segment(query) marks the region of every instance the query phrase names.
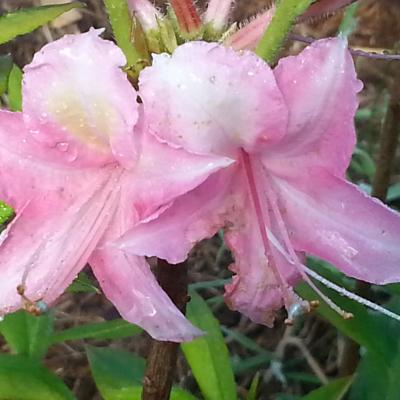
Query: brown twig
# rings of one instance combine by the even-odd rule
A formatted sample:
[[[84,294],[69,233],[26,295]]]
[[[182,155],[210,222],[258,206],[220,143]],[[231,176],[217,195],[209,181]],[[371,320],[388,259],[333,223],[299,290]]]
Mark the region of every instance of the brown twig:
[[[147,365],[143,385],[142,400],[169,400],[174,374],[175,373],[179,344],[171,342],[164,342],[153,340],[151,346],[149,355],[147,359]],[[165,261],[159,259],[155,270],[155,274],[161,286],[181,311],[185,312],[188,297],[187,292],[188,283],[187,278],[187,267],[185,263],[171,266]]]
[[[380,135],[379,152],[377,160],[377,166],[372,188],[372,195],[378,198],[382,201],[386,200],[387,195],[390,184],[390,180],[399,140],[400,134],[400,70],[396,67],[393,72],[394,74],[392,85],[390,91],[390,102],[385,117]],[[346,376],[353,373],[356,369],[359,361],[359,345],[347,337],[344,344],[343,355],[339,367],[339,372],[341,376]],[[358,280],[355,292],[363,297],[370,297],[370,284]]]

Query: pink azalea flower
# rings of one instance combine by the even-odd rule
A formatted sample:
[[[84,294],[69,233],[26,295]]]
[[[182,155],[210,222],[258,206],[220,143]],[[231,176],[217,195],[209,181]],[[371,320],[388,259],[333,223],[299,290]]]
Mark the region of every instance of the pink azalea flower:
[[[156,256],[174,263],[182,262],[196,243],[224,228],[226,242],[236,259],[231,268],[235,275],[231,284],[227,285],[225,298],[231,308],[242,312],[256,322],[271,325],[276,311],[284,305],[292,318],[300,309],[310,306],[296,296],[292,288],[301,278],[310,282],[307,273],[319,277],[303,265],[302,254],[307,253],[327,260],[351,277],[380,284],[400,281],[400,216],[376,200],[369,197],[344,178],[355,144],[354,114],[358,106],[357,95],[362,86],[356,76],[353,63],[345,42],[339,38],[317,41],[298,55],[282,59],[274,71],[254,54],[244,51],[240,53],[216,44],[193,42],[180,46],[172,56],[165,55],[155,56],[153,65],[142,72],[139,87],[146,117],[146,129],[163,142],[196,155],[228,157],[235,162],[215,172],[193,190],[177,198],[156,218],[139,224],[118,242],[120,248],[138,256]]]
[[[0,316],[22,307],[26,301],[34,303],[40,300],[50,304],[61,295],[88,261],[105,293],[124,318],[143,327],[153,336],[162,340],[188,340],[201,333],[186,320],[159,286],[143,257],[126,254],[108,243],[115,240],[144,218],[155,218],[165,209],[172,199],[196,187],[215,171],[232,162],[227,157],[194,155],[171,147],[148,135],[142,134],[144,121],[135,90],[128,81],[121,68],[127,62],[120,49],[111,42],[99,39],[99,31],[92,30],[84,34],[67,36],[46,46],[36,54],[32,63],[25,68],[23,87],[23,113],[15,113],[0,109],[0,198],[15,208],[16,218],[0,236]]]

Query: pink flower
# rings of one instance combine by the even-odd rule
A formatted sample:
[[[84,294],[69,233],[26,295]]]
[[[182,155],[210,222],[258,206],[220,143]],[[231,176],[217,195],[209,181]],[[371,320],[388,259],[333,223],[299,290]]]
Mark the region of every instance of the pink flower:
[[[363,87],[356,77],[353,63],[344,41],[338,38],[319,41],[305,49],[299,56],[283,58],[273,72],[258,56],[246,51],[239,53],[216,44],[193,42],[179,47],[172,56],[155,56],[153,66],[144,70],[140,77],[140,93],[146,117],[146,129],[163,142],[196,155],[228,157],[235,162],[214,173],[190,192],[178,197],[156,218],[140,223],[118,242],[121,248],[135,255],[160,257],[172,263],[182,262],[194,244],[224,228],[226,242],[235,257],[233,282],[226,287],[226,301],[230,307],[247,315],[256,322],[272,325],[276,310],[285,305],[292,317],[300,307],[308,307],[293,292],[292,286],[301,279],[308,279],[309,270],[303,265],[301,254],[306,253],[326,259],[351,277],[381,284],[400,280],[400,216],[379,202],[367,196],[344,178],[355,143],[354,115],[358,105],[357,92]]]
[[[142,110],[137,102],[137,94],[120,68],[127,62],[120,49],[111,42],[99,39],[99,31],[92,30],[84,34],[67,36],[46,46],[36,54],[32,63],[26,67],[23,85],[23,113],[0,111],[0,198],[15,208],[16,218],[0,236],[0,316],[22,307],[25,300],[17,292],[18,285],[25,290],[25,297],[32,303],[42,300],[49,304],[58,298],[88,261],[106,295],[114,304],[124,318],[143,327],[156,338],[177,341],[191,339],[199,333],[176,308],[159,286],[143,257],[128,255],[109,244],[145,218],[156,218],[174,198],[198,186],[212,173],[231,162],[227,157],[188,154],[162,143],[149,135],[144,135]]]

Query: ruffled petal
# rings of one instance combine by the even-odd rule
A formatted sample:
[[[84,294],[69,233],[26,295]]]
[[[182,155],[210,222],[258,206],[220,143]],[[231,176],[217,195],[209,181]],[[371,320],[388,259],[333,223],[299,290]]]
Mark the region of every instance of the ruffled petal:
[[[132,137],[133,129],[138,117],[136,94],[121,67],[125,65],[126,60],[121,50],[113,43],[99,38],[100,30],[91,30],[87,33],[76,35],[68,35],[43,47],[35,56],[31,64],[26,67],[23,84],[23,110],[26,122],[36,140],[44,143],[49,147],[58,147],[68,155],[70,162],[92,163],[97,165],[112,161],[116,158],[123,163],[132,164],[135,151]]]
[[[173,264],[181,263],[186,259],[189,252],[197,242],[211,237],[221,228],[229,222],[229,215],[236,206],[235,196],[232,190],[236,173],[230,169],[215,173],[197,188],[175,200],[173,204],[157,218],[145,221],[137,225],[116,242],[121,249],[132,254],[144,256],[155,256],[164,259]]]
[[[171,144],[199,154],[208,154],[225,155],[233,158],[240,146],[249,151],[258,149],[262,143],[270,143],[284,134],[287,123],[287,109],[281,94],[276,84],[273,73],[267,64],[250,52],[238,53],[215,43],[191,42],[177,48],[173,55],[155,55],[153,65],[143,71],[140,76],[140,95],[142,99],[150,131],[163,140]]]
[[[25,295],[33,302],[41,300],[51,304],[65,289],[85,264],[109,224],[118,203],[119,191],[114,188],[120,172],[109,170],[95,174],[82,172],[66,175],[63,180],[58,177],[51,190],[38,193],[32,191],[32,197],[26,195],[24,204],[19,208],[15,219],[2,234],[2,241],[0,249],[0,273],[2,278],[0,285],[0,315],[10,312],[22,306],[22,299],[17,293],[17,286],[22,285],[26,288]]]
[[[355,186],[340,179],[321,169],[314,169],[308,179],[287,181],[279,179],[274,179],[275,187],[279,194],[281,209],[293,244],[296,249],[324,259],[336,266],[348,275],[362,280],[379,284],[400,281],[400,215],[387,207],[377,200],[369,197]]]
[[[212,156],[203,156],[190,153],[183,149],[174,148],[165,143],[161,143],[156,137],[138,132],[135,137],[141,138],[140,144],[136,147],[140,148],[140,154],[138,162],[133,171],[131,187],[133,192],[132,197],[140,220],[147,218],[153,213],[159,211],[161,207],[167,205],[177,197],[186,193],[195,188],[203,182],[213,173],[232,164],[234,161],[226,157]]]
[[[353,61],[347,49],[347,43],[341,39],[325,39],[314,43],[297,56],[288,57],[281,60],[274,72],[279,87],[283,94],[289,110],[289,124],[287,133],[278,144],[272,146],[265,152],[266,166],[275,172],[282,175],[302,173],[310,166],[323,166],[337,176],[342,176],[348,166],[355,143],[354,115],[358,106],[357,95],[363,85],[357,80]]]

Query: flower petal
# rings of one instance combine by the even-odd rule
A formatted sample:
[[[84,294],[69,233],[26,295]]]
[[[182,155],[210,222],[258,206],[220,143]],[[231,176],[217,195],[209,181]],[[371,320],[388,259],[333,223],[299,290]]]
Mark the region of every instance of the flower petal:
[[[289,123],[288,132],[279,143],[265,151],[266,165],[275,172],[283,175],[297,173],[311,166],[323,166],[336,175],[342,176],[348,166],[355,143],[354,115],[358,105],[356,93],[361,89],[361,83],[357,80],[353,61],[347,49],[347,43],[341,39],[324,39],[314,43],[297,56],[288,57],[281,60],[274,72],[277,80],[278,85],[283,94],[289,109]]]
[[[194,245],[203,239],[211,237],[228,222],[228,210],[235,207],[235,197],[232,192],[232,182],[235,177],[234,171],[224,170],[212,175],[200,186],[175,200],[173,204],[157,218],[142,222],[136,226],[116,242],[121,249],[132,254],[144,256],[156,256],[166,260],[170,263],[175,264],[183,262]]]
[[[128,254],[110,244],[135,224],[135,215],[128,212],[131,207],[131,193],[123,188],[129,185],[122,185],[122,196],[119,210],[114,217],[113,222],[102,239],[98,247],[89,260],[91,266],[106,296],[116,307],[124,319],[142,327],[155,339],[178,342],[191,340],[202,333],[192,325],[177,308],[159,285],[144,257]],[[129,174],[125,178],[129,180]]]
[[[269,239],[269,244],[264,243],[260,230],[260,221],[268,236],[272,231],[279,246],[283,241],[280,234],[279,225],[272,212],[263,188],[258,187],[258,198],[265,215],[257,215],[253,200],[250,195],[251,191],[249,181],[243,174],[240,181],[236,182],[239,201],[232,225],[225,230],[225,240],[234,257],[235,261],[229,268],[235,273],[231,284],[226,286],[225,299],[230,308],[241,312],[255,322],[272,327],[277,311],[285,305],[287,309],[298,300],[293,292],[292,287],[299,279],[299,274],[295,266],[285,259]],[[264,171],[255,167],[253,171],[256,182],[261,183]]]
[[[95,174],[86,174],[82,171],[77,171],[75,177],[72,173],[59,180],[59,175],[51,191],[45,191],[40,194],[33,192],[33,197],[25,197],[26,204],[17,211],[17,217],[6,231],[0,249],[0,272],[2,277],[0,285],[0,316],[22,306],[22,299],[17,293],[17,285],[23,285],[26,289],[25,295],[33,302],[40,300],[51,303],[64,291],[84,265],[108,226],[118,203],[119,191],[113,190],[119,171],[108,170]]]
[[[23,85],[23,110],[26,121],[36,139],[45,143],[50,147],[57,146],[69,154],[72,161],[79,158],[87,159],[96,165],[111,161],[116,157],[122,162],[133,158],[134,150],[132,140],[133,129],[138,117],[135,92],[121,68],[126,62],[124,55],[116,45],[109,41],[103,40],[98,37],[101,31],[91,30],[87,33],[76,35],[68,35],[43,47],[35,56],[31,64],[26,67]]]
[[[287,181],[279,179],[273,179],[279,194],[282,212],[295,249],[323,258],[339,268],[348,275],[366,281],[381,284],[400,281],[400,215],[387,207],[377,200],[371,198],[361,191],[357,187],[338,178],[321,169],[314,169],[308,179]]]
[[[133,200],[140,220],[148,217],[155,211],[159,211],[160,207],[167,205],[177,197],[184,194],[198,186],[204,181],[213,173],[232,164],[234,161],[226,157],[196,155],[188,152],[186,150],[174,148],[165,143],[161,143],[156,137],[138,132],[135,137],[141,139],[140,145],[136,146],[140,149],[140,156],[133,172],[132,180]]]
[[[287,121],[287,110],[281,94],[277,87],[272,71],[265,62],[249,52],[239,53],[214,43],[190,42],[177,48],[173,55],[154,55],[153,65],[142,72],[140,78],[140,95],[143,101],[148,124],[150,131],[163,140],[171,144],[199,154],[213,154],[233,157],[239,146],[249,150],[258,149],[261,143],[274,141],[285,133]]]
[[[154,339],[177,342],[189,341],[202,334],[200,330],[194,327],[175,306],[159,285],[144,257],[140,257],[128,254],[114,247],[104,247],[95,252],[90,261],[93,270],[106,296],[116,307],[124,319],[140,326],[148,332]]]

